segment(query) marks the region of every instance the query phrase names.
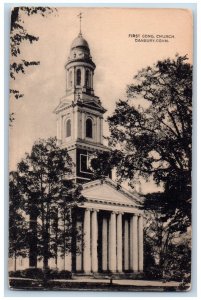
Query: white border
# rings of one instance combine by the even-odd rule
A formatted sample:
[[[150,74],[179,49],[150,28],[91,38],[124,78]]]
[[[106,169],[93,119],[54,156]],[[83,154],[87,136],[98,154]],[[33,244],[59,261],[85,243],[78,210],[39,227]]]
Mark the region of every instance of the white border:
[[[197,296],[190,293],[177,293],[177,295],[163,293],[103,293],[105,292],[98,293],[90,292],[86,293],[68,292],[63,293],[57,292],[10,292],[8,299],[18,298],[20,299],[25,297],[28,299],[35,296],[42,299],[45,296],[52,299],[58,299],[58,297],[63,296],[67,297],[70,299],[79,299],[82,297],[93,297],[97,296],[101,298],[110,297],[112,296],[120,298],[129,297],[134,297],[138,299],[144,299],[147,297],[166,297],[169,299],[175,296],[181,299],[185,297],[192,299],[201,297],[201,279],[200,272],[198,269],[198,287]],[[0,269],[0,296],[2,300],[4,297],[4,279],[6,282],[5,274],[3,269],[4,259],[6,260],[4,253],[4,232],[3,228],[7,223],[6,217],[4,222],[4,214],[3,197],[1,197],[0,221],[1,235],[0,260],[1,258]],[[73,3],[69,1],[60,0],[58,4],[50,0],[47,2],[43,1],[39,2],[34,0],[30,2],[26,0],[26,5],[34,4],[37,5],[46,5],[50,4],[56,6],[68,5],[75,6],[90,4],[100,6],[104,6],[104,3],[108,5],[108,0],[100,1],[91,1],[87,0],[83,1],[73,1]],[[197,2],[197,18],[198,22],[197,29],[197,41],[198,45],[197,49],[198,57],[197,66],[200,66],[201,61],[200,57],[201,49],[200,45],[201,13],[200,4],[197,0],[190,3],[184,0],[182,1],[168,1],[165,5],[171,5],[175,8],[175,5],[196,4]],[[3,170],[6,170],[7,166],[7,155],[5,150],[5,158],[4,155],[4,150],[8,147],[1,142],[1,183],[0,182],[1,190],[7,193],[4,186],[3,175]],[[198,67],[198,73],[197,80],[198,84],[197,105],[197,128],[201,128],[200,108],[201,96],[200,88],[201,84],[200,68]],[[0,88],[1,93],[0,110],[1,116],[0,121],[0,133],[3,142],[4,139],[4,124],[8,122],[3,123],[4,115],[7,112],[4,112],[4,90]],[[139,2],[127,0],[125,4],[120,1],[114,1],[110,0],[110,4],[122,4],[126,6],[126,3],[143,7],[145,3],[153,7],[159,6],[160,7],[164,5],[159,1],[155,0],[153,5],[148,1],[143,1],[142,5]],[[196,123],[194,123],[194,145],[197,149],[197,153],[201,153],[200,134],[200,130],[196,130]],[[3,26],[4,20],[4,4],[8,4],[11,2],[5,0],[0,2],[1,37],[4,37],[4,30]],[[199,155],[196,159],[196,149],[194,149],[194,166],[197,165],[198,177],[200,179],[200,165],[201,159]],[[200,188],[201,184],[199,183],[197,197],[197,207],[200,213],[200,207],[201,195]],[[4,72],[1,67],[1,87],[5,86],[4,85]],[[1,47],[1,66],[4,65],[4,58],[3,47]],[[194,171],[194,194],[196,198],[196,171]],[[200,240],[199,234],[197,242],[198,254],[201,253]],[[199,254],[197,264],[199,270],[201,265],[201,259]],[[21,1],[14,0],[11,4],[21,4]],[[198,218],[198,229],[199,227],[201,218]],[[196,144],[196,136],[198,136],[197,145]],[[196,224],[194,224],[194,233],[196,228]],[[7,137],[7,128],[5,127],[6,132],[5,133]],[[194,49],[194,53],[196,54],[196,49]],[[196,116],[193,116],[196,120]],[[196,282],[192,283],[196,285]],[[7,143],[7,138],[5,140]],[[194,114],[196,114],[195,110]],[[3,195],[2,191],[1,195]]]

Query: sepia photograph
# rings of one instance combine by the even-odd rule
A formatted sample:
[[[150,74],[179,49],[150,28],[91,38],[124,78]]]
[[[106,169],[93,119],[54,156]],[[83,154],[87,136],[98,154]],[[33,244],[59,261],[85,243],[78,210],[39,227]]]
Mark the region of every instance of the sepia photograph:
[[[9,200],[8,281],[10,290],[86,291],[171,292],[190,291],[192,287],[191,273],[192,231],[192,82],[193,58],[193,15],[190,9],[161,8],[74,7],[59,7],[13,6],[10,12],[10,100],[9,123]]]

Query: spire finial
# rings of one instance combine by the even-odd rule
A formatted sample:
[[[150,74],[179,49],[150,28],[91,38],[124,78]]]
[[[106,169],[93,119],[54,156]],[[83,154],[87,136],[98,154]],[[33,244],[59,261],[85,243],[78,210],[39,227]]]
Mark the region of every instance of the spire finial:
[[[79,17],[80,21],[80,30],[79,35],[82,35],[81,29],[81,25],[82,19],[83,18],[82,15],[84,13],[80,12],[77,16]]]

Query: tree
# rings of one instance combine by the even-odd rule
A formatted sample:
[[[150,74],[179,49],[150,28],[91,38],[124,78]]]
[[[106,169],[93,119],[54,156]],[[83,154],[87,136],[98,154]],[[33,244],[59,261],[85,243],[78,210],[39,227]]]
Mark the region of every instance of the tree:
[[[149,254],[148,268],[150,272],[150,260],[152,263],[154,277],[157,271],[159,276],[166,276],[169,268],[174,274],[176,266],[180,266],[180,279],[189,272],[190,256],[186,256],[191,252],[189,245],[182,244],[183,235],[187,233],[191,223],[191,168],[192,160],[191,156],[192,114],[192,66],[188,62],[187,56],[177,56],[173,59],[166,59],[141,70],[134,78],[134,82],[127,87],[127,99],[117,101],[114,113],[107,119],[111,133],[108,139],[111,151],[103,154],[98,155],[99,165],[94,172],[96,177],[106,176],[110,168],[115,167],[118,182],[127,181],[132,188],[143,177],[148,181],[152,179],[163,187],[163,192],[145,195],[144,208],[148,214],[147,225],[145,232],[145,253]],[[184,260],[186,269],[181,265]],[[170,256],[174,251],[174,259]],[[108,162],[105,168],[105,161]]]
[[[146,275],[152,279],[156,278],[173,279],[186,282],[186,283],[190,282],[191,264],[190,265],[191,251],[190,238],[191,234],[189,230],[186,232],[185,220],[181,219],[177,211],[170,216],[166,209],[164,198],[164,193],[154,193],[146,195],[145,206],[146,215],[145,238],[145,269]],[[168,214],[169,218],[166,218]]]
[[[29,252],[30,266],[36,267],[37,259],[38,254],[43,260],[43,269],[48,268],[48,259],[51,257],[57,257],[59,248],[65,248],[65,253],[69,251],[70,247],[69,243],[72,223],[69,214],[71,207],[84,200],[80,192],[80,187],[75,185],[72,180],[65,180],[66,177],[72,173],[72,161],[66,149],[60,149],[56,144],[56,138],[50,138],[46,140],[40,140],[33,145],[31,154],[26,154],[26,156],[18,165],[17,171],[19,175],[19,187],[23,203],[23,209],[29,217],[29,233],[28,237],[29,243]],[[65,222],[66,226],[65,229],[61,226]],[[65,241],[65,247],[62,245]],[[61,250],[61,255],[63,254]]]
[[[9,202],[9,257],[13,257],[14,259],[14,269],[16,272],[16,265],[17,257],[20,256],[26,257],[28,250],[28,246],[26,237],[28,233],[28,223],[25,219],[25,216],[23,216],[22,209],[22,199],[19,190],[18,172],[12,172],[10,173],[9,182],[9,191],[10,195]]]
[[[10,76],[11,80],[15,80],[19,72],[25,74],[27,68],[31,66],[35,66],[40,64],[40,61],[33,60],[29,61],[21,57],[21,52],[20,47],[23,42],[28,42],[31,44],[39,40],[39,37],[33,35],[27,32],[25,25],[24,27],[23,15],[31,16],[35,14],[39,14],[44,17],[56,10],[55,8],[45,7],[25,7],[22,6],[18,7],[14,7],[11,12],[10,36],[10,52],[11,56],[10,71]],[[21,98],[25,95],[21,91],[17,89],[11,88],[10,91],[10,95],[13,95],[17,99]],[[14,113],[10,113],[9,120],[10,127],[14,120]]]
[[[177,55],[174,59],[166,59],[158,62],[152,66],[141,70],[134,78],[134,83],[127,87],[127,99],[118,101],[113,115],[108,118],[108,121],[111,134],[109,138],[109,144],[112,149],[109,162],[116,167],[117,173],[117,177],[122,180],[129,180],[131,185],[141,176],[147,179],[153,178],[157,184],[163,184],[166,195],[168,209],[171,214],[177,209],[185,216],[187,226],[190,224],[191,214],[191,154],[192,112],[191,106],[192,100],[192,67],[187,61],[186,55],[182,57]]]
[[[21,43],[26,41],[32,43],[40,38],[28,33],[23,23],[23,14],[30,16],[35,14],[39,14],[44,17],[48,14],[53,13],[54,9],[47,7],[24,7],[14,7],[11,13],[10,39],[11,58],[10,71],[10,77],[15,80],[16,76],[19,72],[24,73],[27,67],[37,65],[41,63],[35,60],[31,61],[28,61],[24,59],[20,58],[21,51],[20,49]],[[19,90],[10,89],[10,93],[13,94],[16,99],[23,97]]]

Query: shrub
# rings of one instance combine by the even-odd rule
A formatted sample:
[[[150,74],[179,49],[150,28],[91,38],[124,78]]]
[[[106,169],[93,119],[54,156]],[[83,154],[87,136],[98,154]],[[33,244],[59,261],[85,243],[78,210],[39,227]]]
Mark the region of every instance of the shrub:
[[[44,275],[43,274],[43,270],[39,268],[29,268],[22,271],[22,273],[23,277],[35,279],[43,279]]]
[[[58,279],[71,279],[72,277],[72,273],[71,272],[66,270],[63,270],[59,272],[58,275]]]

